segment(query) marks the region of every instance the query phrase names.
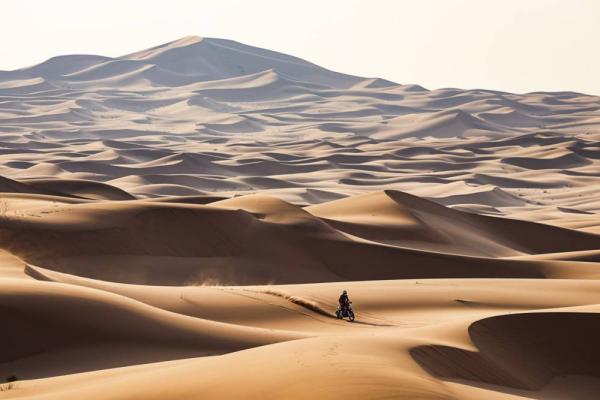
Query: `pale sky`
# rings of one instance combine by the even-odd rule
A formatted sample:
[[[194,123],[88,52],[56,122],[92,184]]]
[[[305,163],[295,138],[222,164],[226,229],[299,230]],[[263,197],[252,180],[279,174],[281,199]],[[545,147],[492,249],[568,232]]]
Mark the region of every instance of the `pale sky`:
[[[497,89],[516,92],[569,90],[600,95],[600,0],[588,0],[319,0],[286,1],[282,0],[170,0],[166,1],[120,0],[85,1],[79,0],[1,0],[0,5],[0,70],[10,70],[35,64],[56,55],[83,53],[117,56],[157,45],[189,35],[224,38],[297,56],[336,71],[368,77],[381,77],[400,83],[416,83],[431,89],[446,87]]]

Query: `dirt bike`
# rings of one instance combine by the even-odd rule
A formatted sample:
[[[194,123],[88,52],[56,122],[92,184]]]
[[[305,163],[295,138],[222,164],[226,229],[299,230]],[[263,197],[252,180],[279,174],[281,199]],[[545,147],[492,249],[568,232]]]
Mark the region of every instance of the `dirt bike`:
[[[348,317],[348,318],[350,322],[354,321],[355,317],[352,307],[352,302],[351,302],[346,306],[348,307],[344,307],[338,306],[338,308],[336,311],[336,316],[338,319],[342,319],[346,317]]]

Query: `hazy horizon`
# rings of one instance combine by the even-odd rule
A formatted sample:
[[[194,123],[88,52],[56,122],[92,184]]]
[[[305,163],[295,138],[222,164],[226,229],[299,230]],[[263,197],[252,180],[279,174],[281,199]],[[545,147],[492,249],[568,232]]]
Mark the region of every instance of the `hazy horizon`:
[[[492,89],[519,93],[537,91],[574,91],[600,95],[600,83],[594,78],[600,66],[600,55],[593,51],[596,38],[600,36],[600,25],[594,22],[600,12],[600,3],[586,0],[563,2],[557,0],[501,1],[480,2],[465,0],[441,1],[382,1],[366,3],[357,1],[303,2],[301,6],[272,1],[173,1],[165,4],[147,4],[140,1],[107,1],[100,4],[9,0],[3,3],[5,17],[0,32],[6,38],[14,38],[1,46],[0,70],[13,70],[37,64],[54,56],[70,54],[96,54],[115,57],[192,35],[227,39],[296,56],[332,70],[365,77],[379,77],[403,84],[418,84],[430,89],[445,87]]]

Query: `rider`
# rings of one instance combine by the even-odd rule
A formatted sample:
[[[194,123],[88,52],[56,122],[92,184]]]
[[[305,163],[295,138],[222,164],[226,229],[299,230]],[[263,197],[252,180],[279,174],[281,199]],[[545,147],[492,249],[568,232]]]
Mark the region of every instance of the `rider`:
[[[346,290],[343,290],[342,294],[340,295],[339,300],[340,309],[344,310],[347,309],[350,303],[350,301]]]

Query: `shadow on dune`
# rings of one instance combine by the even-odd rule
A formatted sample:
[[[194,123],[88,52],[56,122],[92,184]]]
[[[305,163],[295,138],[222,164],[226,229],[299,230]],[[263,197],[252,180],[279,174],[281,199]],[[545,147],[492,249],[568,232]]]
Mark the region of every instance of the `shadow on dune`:
[[[526,260],[499,258],[504,256],[593,249],[600,243],[599,236],[533,223],[474,215],[449,209],[423,199],[398,192],[385,191],[370,197],[359,197],[330,202],[332,210],[352,210],[352,217],[375,214],[385,208],[386,229],[379,229],[379,219],[354,220],[352,225],[336,222],[335,216],[328,216],[331,209],[320,206],[304,209],[274,198],[250,196],[204,205],[136,201],[132,202],[106,201],[37,209],[30,215],[0,215],[0,245],[30,264],[70,274],[116,282],[161,285],[194,285],[210,282],[237,285],[273,283],[294,283],[423,278],[594,278],[600,274],[600,270],[595,263],[548,260]],[[450,249],[464,249],[465,253],[446,253],[431,246],[439,242]],[[485,249],[490,255],[473,254],[474,249]],[[352,209],[357,200],[361,206]]]
[[[476,386],[483,384],[501,386],[513,389],[534,391],[539,390],[555,378],[570,375],[582,375],[600,377],[600,347],[597,343],[600,332],[600,315],[596,313],[576,312],[538,312],[497,316],[476,321],[469,328],[470,338],[479,351],[474,351],[443,345],[426,345],[413,348],[410,353],[421,366],[431,374],[442,379],[466,381]]]

